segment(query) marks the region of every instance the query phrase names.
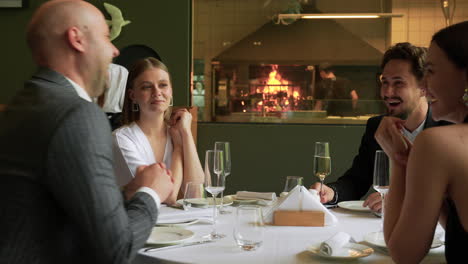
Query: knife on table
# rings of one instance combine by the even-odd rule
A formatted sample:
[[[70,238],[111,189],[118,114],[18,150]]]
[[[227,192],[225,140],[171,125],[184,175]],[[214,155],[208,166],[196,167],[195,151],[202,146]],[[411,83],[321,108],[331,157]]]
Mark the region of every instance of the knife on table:
[[[206,243],[214,242],[216,240],[210,239],[208,240],[204,240],[192,242],[178,244],[176,245],[161,247],[150,247],[145,249],[144,252],[153,252],[161,250],[177,248],[189,246],[196,245],[198,245]]]

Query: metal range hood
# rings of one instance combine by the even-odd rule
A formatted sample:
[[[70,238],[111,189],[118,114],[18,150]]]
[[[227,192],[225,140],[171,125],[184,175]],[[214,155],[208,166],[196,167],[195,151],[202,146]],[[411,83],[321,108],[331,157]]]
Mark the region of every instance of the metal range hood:
[[[357,35],[353,33],[335,20],[327,19],[318,20],[312,19],[300,19],[289,25],[282,25],[269,22],[260,27],[259,29],[225,50],[213,59],[214,61],[240,63],[238,62],[259,63],[269,63],[282,64],[286,63],[307,64],[319,64],[326,61],[336,65],[379,65],[383,53],[379,50]],[[314,5],[310,5],[305,11],[308,13],[319,13]]]

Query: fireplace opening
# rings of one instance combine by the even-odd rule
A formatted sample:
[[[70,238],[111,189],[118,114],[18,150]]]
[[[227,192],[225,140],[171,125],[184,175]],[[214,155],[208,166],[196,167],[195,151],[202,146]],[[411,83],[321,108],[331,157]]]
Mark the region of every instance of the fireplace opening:
[[[370,96],[366,94],[356,103],[352,103],[350,99],[323,99],[317,98],[316,90],[322,81],[316,65],[226,63],[213,62],[213,90],[214,94],[212,103],[215,121],[226,122],[266,122],[317,123],[333,123],[340,119],[366,120],[371,116],[381,113],[383,108],[375,94],[371,96],[371,100],[365,98]],[[339,71],[339,75],[349,75],[354,77],[353,85],[364,86],[363,81],[356,80],[356,76],[374,76],[378,80],[378,74],[375,66],[366,70],[366,66],[356,69],[349,66],[343,66]],[[325,109],[317,108],[318,103],[325,105],[338,105],[339,112]],[[378,83],[371,82],[371,90],[377,91]]]

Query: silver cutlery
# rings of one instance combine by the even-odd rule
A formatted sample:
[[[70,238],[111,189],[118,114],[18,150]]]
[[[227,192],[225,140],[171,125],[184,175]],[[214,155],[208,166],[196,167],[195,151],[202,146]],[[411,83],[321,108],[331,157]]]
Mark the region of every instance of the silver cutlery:
[[[153,252],[161,250],[177,248],[189,246],[196,245],[198,245],[213,242],[216,240],[210,239],[208,240],[204,240],[192,242],[178,244],[176,245],[161,247],[151,247],[144,249],[144,252]]]

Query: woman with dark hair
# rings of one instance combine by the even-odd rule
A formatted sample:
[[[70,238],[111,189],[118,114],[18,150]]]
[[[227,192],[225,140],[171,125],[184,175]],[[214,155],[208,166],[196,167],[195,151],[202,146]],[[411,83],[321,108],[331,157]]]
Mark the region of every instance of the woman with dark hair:
[[[445,245],[445,254],[448,262],[454,262],[465,257],[465,251],[468,246],[468,199],[466,194],[468,190],[468,124],[468,87],[468,21],[444,28],[433,36],[428,53],[425,78],[427,85],[427,96],[431,103],[433,119],[438,120],[445,120],[457,123],[453,125],[426,129],[418,135],[413,145],[399,132],[405,121],[392,117],[384,118],[375,136],[377,140],[392,161],[390,188],[386,198],[384,228],[385,239],[392,257],[396,263],[419,263],[429,250],[438,220],[446,230]]]
[[[194,181],[203,182],[203,173],[191,131],[191,125],[192,115],[185,109],[180,109],[171,113],[172,103],[172,89],[170,76],[167,68],[160,60],[150,57],[136,62],[129,73],[123,109],[123,120],[124,126],[113,132],[114,140],[115,169],[118,184],[123,187],[126,197],[130,198],[136,190],[133,187],[133,178],[139,166],[152,164],[156,162],[164,162],[172,172],[174,187],[171,195],[164,202],[172,205],[182,193],[181,189],[187,182]]]

